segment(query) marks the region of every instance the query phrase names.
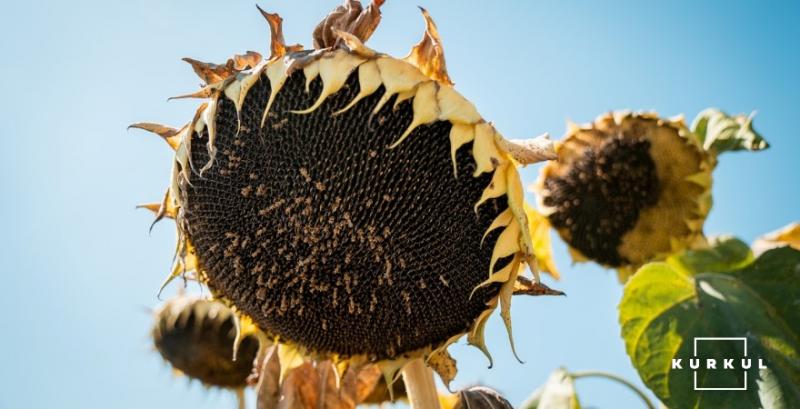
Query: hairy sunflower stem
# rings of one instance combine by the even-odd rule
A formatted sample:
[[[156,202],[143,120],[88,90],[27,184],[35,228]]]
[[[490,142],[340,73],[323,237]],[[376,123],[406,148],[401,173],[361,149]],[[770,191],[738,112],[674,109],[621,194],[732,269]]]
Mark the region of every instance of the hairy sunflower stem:
[[[547,160],[552,160],[558,158],[555,149],[555,144],[550,138],[549,134],[545,133],[532,139],[520,140],[508,140],[501,138],[499,142],[502,148],[506,150],[518,162],[523,165],[535,163]]]
[[[402,371],[403,378],[407,391],[408,398],[412,409],[439,409],[440,407],[432,370],[427,366],[421,358],[417,358],[406,364]]]
[[[601,371],[579,371],[568,373],[574,379],[596,377],[604,378],[615,381],[625,386],[638,395],[645,404],[648,409],[656,409],[656,407],[643,391],[627,380],[617,375]]]
[[[245,390],[244,388],[240,388],[236,390],[236,396],[238,405],[238,409],[246,409]]]

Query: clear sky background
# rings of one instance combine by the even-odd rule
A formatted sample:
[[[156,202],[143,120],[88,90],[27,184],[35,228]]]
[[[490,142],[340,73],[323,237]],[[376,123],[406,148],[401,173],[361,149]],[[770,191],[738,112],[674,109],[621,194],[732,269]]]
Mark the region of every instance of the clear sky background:
[[[6,96],[0,101],[0,214],[4,215],[0,238],[0,408],[233,408],[233,397],[176,379],[151,349],[147,308],[157,306],[156,292],[169,267],[175,238],[172,223],[164,221],[148,236],[151,214],[133,209],[135,204],[159,200],[167,184],[171,152],[156,136],[124,129],[132,122],[151,121],[180,126],[192,118],[196,101],[166,101],[167,97],[195,90],[199,81],[181,57],[220,62],[235,53],[253,49],[268,55],[268,28],[251,1],[21,1],[4,3],[0,15],[0,72]],[[690,118],[705,107],[716,106],[730,112],[759,111],[755,126],[773,145],[767,152],[724,155],[715,174],[714,207],[706,227],[708,233],[734,233],[747,240],[800,218],[798,111],[800,104],[800,2],[713,1],[499,1],[389,0],[383,9],[383,22],[367,45],[399,57],[418,41],[424,26],[415,4],[426,6],[437,21],[444,42],[449,70],[459,89],[508,138],[530,137],[546,131],[560,138],[567,118],[583,123],[610,109],[653,109],[666,116],[684,113]],[[478,382],[497,388],[517,405],[557,367],[607,370],[642,383],[631,366],[618,333],[616,306],[622,290],[613,273],[591,265],[571,266],[563,245],[556,240],[556,253],[564,278],[554,285],[570,294],[565,298],[516,298],[513,309],[517,347],[525,364],[518,364],[511,354],[499,318],[494,317],[487,331],[496,366],[488,371],[482,354],[462,344],[453,347],[460,369],[455,388]],[[286,40],[309,45],[312,27],[338,2],[271,0],[260,5],[284,16]],[[581,380],[577,386],[585,406],[608,409],[641,407],[634,395],[607,381]],[[522,172],[527,185],[535,181],[537,167]]]

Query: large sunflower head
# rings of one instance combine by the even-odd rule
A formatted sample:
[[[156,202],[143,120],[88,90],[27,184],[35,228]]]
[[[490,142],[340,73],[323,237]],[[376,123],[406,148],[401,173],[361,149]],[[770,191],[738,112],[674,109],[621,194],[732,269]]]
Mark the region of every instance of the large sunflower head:
[[[189,273],[208,284],[215,296],[229,301],[272,339],[303,355],[347,363],[377,362],[389,378],[410,359],[422,357],[448,381],[456,371],[445,347],[467,333],[469,342],[486,352],[482,327],[498,303],[510,332],[509,300],[513,293],[552,294],[535,279],[519,277],[525,265],[537,269],[517,165],[552,157],[552,144],[544,137],[522,145],[503,138],[452,85],[445,67],[443,50],[435,24],[423,9],[427,29],[422,39],[403,60],[377,52],[363,45],[379,22],[381,0],[364,7],[352,0],[332,11],[315,30],[313,50],[284,44],[280,17],[262,11],[272,31],[271,58],[262,61],[257,53],[249,52],[220,65],[186,59],[208,85],[187,96],[206,99],[189,123],[178,130],[146,122],[133,125],[162,135],[176,151],[168,190],[161,204],[149,206],[161,216],[174,217],[178,228],[178,258],[170,278]]]
[[[691,131],[681,119],[665,119],[649,113],[614,112],[600,116],[592,123],[584,126],[570,125],[567,135],[557,146],[557,160],[549,162],[542,170],[536,187],[540,200],[540,208],[552,226],[568,244],[575,259],[579,261],[590,260],[621,270],[623,274],[645,263],[682,249],[704,243],[702,227],[711,207],[711,191],[712,173],[719,153],[728,150],[765,148],[766,144],[752,128],[750,119],[742,116],[731,117],[717,110],[707,110],[700,114]]]
[[[177,371],[192,379],[200,380],[205,386],[239,390],[247,386],[247,379],[251,376],[259,345],[258,339],[252,335],[245,336],[239,343],[237,360],[233,360],[233,348],[236,337],[236,323],[233,312],[221,302],[185,296],[170,299],[157,311],[151,335],[156,349],[164,359]]]

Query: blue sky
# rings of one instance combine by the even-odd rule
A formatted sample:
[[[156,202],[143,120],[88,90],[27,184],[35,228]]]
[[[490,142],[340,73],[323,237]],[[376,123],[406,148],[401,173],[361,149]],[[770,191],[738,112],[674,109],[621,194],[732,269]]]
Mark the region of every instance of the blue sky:
[[[124,129],[128,124],[145,120],[180,125],[191,119],[196,103],[184,101],[165,102],[167,97],[194,90],[199,82],[181,56],[216,62],[249,49],[267,53],[269,31],[251,1],[130,1],[11,2],[0,12],[0,74],[7,94],[0,102],[0,192],[0,211],[5,215],[0,242],[2,334],[0,344],[0,408],[121,408],[234,407],[231,395],[207,391],[176,378],[150,349],[148,308],[157,304],[156,291],[170,264],[175,229],[163,222],[148,236],[149,213],[134,210],[134,204],[158,200],[167,183],[170,152],[156,137]],[[449,70],[458,87],[508,138],[530,137],[546,131],[559,138],[566,118],[585,123],[604,111],[625,108],[655,110],[667,116],[685,112],[690,119],[704,107],[715,106],[731,112],[759,111],[755,125],[773,146],[759,154],[725,154],[715,174],[714,207],[706,227],[709,233],[735,233],[746,240],[800,218],[800,192],[797,187],[800,147],[796,121],[800,100],[800,2],[690,1],[648,2],[634,1],[467,1],[419,0],[435,17],[444,40]],[[461,344],[453,348],[461,370],[455,387],[481,382],[501,390],[513,403],[519,403],[557,367],[608,370],[640,382],[625,353],[616,321],[616,304],[622,292],[613,273],[591,265],[571,266],[562,243],[555,246],[564,277],[556,286],[570,294],[565,298],[514,300],[516,346],[525,364],[516,363],[497,316],[487,330],[496,365],[491,371],[480,353]],[[368,44],[374,48],[401,57],[419,38],[424,26],[414,2],[388,0],[381,26]],[[312,27],[337,2],[272,0],[260,4],[283,15],[287,41],[309,44]],[[637,408],[640,402],[621,387],[601,381],[581,380],[578,386],[584,405],[597,408]],[[534,182],[536,166],[522,172],[526,184]]]

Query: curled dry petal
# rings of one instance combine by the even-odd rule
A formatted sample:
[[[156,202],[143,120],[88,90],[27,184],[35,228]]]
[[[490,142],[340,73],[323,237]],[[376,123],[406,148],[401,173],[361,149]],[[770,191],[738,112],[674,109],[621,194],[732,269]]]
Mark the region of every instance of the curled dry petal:
[[[413,47],[409,55],[404,58],[404,60],[418,67],[421,72],[430,78],[448,84],[453,84],[447,72],[443,48],[437,27],[426,9],[420,7],[426,23],[426,30],[421,41]]]
[[[210,98],[214,91],[214,89],[210,86],[206,86],[197,91],[190,93],[180,95],[167,98],[168,100],[181,99],[193,98],[202,99]]]
[[[367,8],[362,10],[357,16],[355,20],[351,22],[346,31],[353,34],[363,42],[367,41],[375,31],[381,19],[380,7],[384,2],[386,0],[374,0]]]
[[[141,129],[158,135],[166,141],[173,149],[177,149],[178,144],[179,142],[176,136],[177,136],[180,130],[163,125],[154,123],[136,123],[129,126],[128,129],[132,128]]]
[[[552,289],[540,282],[535,282],[525,277],[518,276],[514,286],[513,295],[520,295],[522,294],[535,296],[552,295],[560,296],[561,295],[566,295],[564,292]]]
[[[262,59],[262,57],[260,53],[253,51],[248,51],[244,54],[240,55],[236,55],[232,58],[233,62],[234,69],[240,71],[252,68],[259,64]]]
[[[237,54],[227,60],[225,64],[217,64],[204,62],[190,58],[183,58],[183,60],[190,64],[197,75],[208,85],[197,92],[170,98],[170,99],[189,98],[208,98],[212,93],[213,89],[218,87],[225,80],[230,78],[238,72],[244,70],[255,67],[261,61],[262,57],[259,53],[252,51],[248,51],[244,54]],[[212,87],[208,87],[213,84],[217,84]]]
[[[363,8],[360,2],[356,0],[346,0],[343,4],[337,7],[331,12],[318,24],[313,33],[313,44],[315,49],[324,49],[338,46],[341,42],[340,36],[336,34],[336,31],[342,31],[353,35],[363,42],[366,42],[376,29],[380,21],[381,16],[380,7],[386,0],[374,0],[367,8]]]
[[[345,0],[343,4],[338,6],[325,17],[315,28],[313,32],[313,44],[315,49],[321,49],[333,47],[338,40],[334,34],[334,28],[343,31],[349,26],[349,22],[353,20],[362,10],[361,2],[355,0]]]
[[[269,13],[257,6],[256,6],[261,14],[267,21],[270,28],[271,40],[270,50],[271,52],[270,59],[278,58],[286,54],[286,47],[282,29],[282,23],[283,19],[276,13]]]
[[[228,78],[236,72],[233,60],[229,59],[225,65],[221,65],[212,63],[208,63],[200,61],[188,57],[182,59],[191,65],[195,73],[207,84],[213,84]]]
[[[377,53],[373,50],[365,46],[358,37],[353,34],[346,32],[340,30],[334,29],[334,33],[338,36],[346,48],[356,55],[366,58],[373,58]]]

